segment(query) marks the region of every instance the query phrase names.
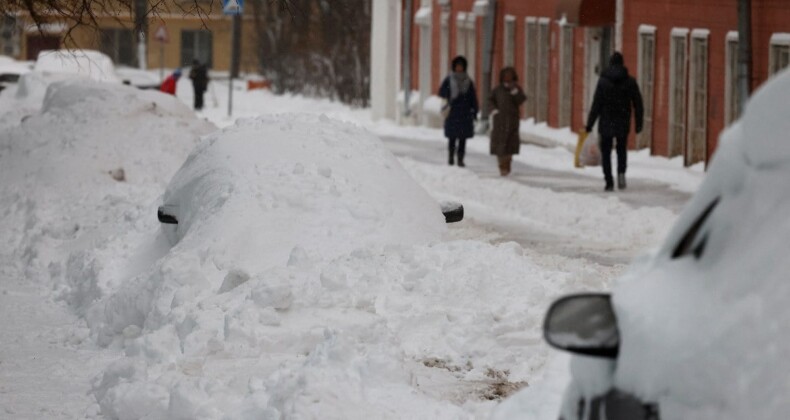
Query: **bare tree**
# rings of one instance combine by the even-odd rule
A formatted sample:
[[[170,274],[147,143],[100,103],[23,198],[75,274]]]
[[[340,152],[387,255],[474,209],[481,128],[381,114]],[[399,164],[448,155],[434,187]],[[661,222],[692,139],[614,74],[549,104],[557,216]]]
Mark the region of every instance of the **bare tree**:
[[[369,98],[369,82],[370,26],[371,0],[350,0],[339,2],[324,0],[291,0],[286,5],[266,0],[254,0],[252,4],[255,22],[261,71],[273,84],[278,92],[294,92],[327,97],[358,106],[366,106]]]
[[[161,0],[1,0],[0,5],[0,16],[14,16],[25,15],[29,16],[33,23],[40,28],[45,24],[55,21],[67,24],[69,29],[66,36],[70,37],[73,29],[81,27],[99,28],[99,18],[114,17],[120,21],[121,16],[135,16],[135,30],[141,30],[147,19],[167,13],[181,12],[186,16],[196,16],[204,19],[221,7],[221,0],[177,0],[173,1]],[[293,9],[291,0],[266,0],[287,10]]]

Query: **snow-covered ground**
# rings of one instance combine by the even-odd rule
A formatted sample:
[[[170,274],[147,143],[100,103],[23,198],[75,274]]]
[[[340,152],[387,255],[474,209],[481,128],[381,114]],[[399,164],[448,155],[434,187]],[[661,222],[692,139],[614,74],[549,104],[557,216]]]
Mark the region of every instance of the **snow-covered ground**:
[[[613,196],[555,191],[401,156],[396,162],[370,134],[409,139],[436,146],[443,144],[441,131],[371,121],[367,110],[354,110],[330,101],[238,89],[234,94],[234,117],[227,118],[227,84],[213,82],[205,110],[195,117],[188,107],[159,93],[82,82],[57,84],[43,99],[42,84],[20,99],[5,91],[0,97],[0,226],[4,240],[0,245],[0,315],[13,321],[0,328],[0,417],[23,418],[487,418],[555,418],[567,377],[567,357],[549,349],[541,339],[541,320],[551,299],[571,291],[606,289],[624,267],[584,257],[589,250],[632,258],[659,244],[675,220],[675,211],[660,207],[634,206]],[[382,208],[367,206],[362,198],[378,194],[357,181],[377,183],[377,173],[387,165],[411,176],[435,199],[462,201],[468,220],[445,228],[434,221],[413,219],[418,232],[371,235],[387,218]],[[233,166],[204,173],[222,180],[181,201],[192,203],[200,228],[172,247],[154,216],[168,188],[187,183],[184,172],[169,183],[196,144],[217,143],[211,159],[242,162],[251,172]],[[629,174],[636,179],[657,180],[681,192],[693,191],[703,178],[700,169],[683,170],[678,162],[634,153]],[[517,160],[531,167],[600,179],[600,168],[572,169],[572,156],[566,148],[527,147]],[[278,160],[275,145],[290,139],[303,148],[322,141],[317,149]],[[288,213],[303,214],[304,231],[287,228]],[[177,98],[191,105],[191,85],[182,79]],[[470,151],[487,153],[485,138],[470,140]],[[283,221],[278,225],[254,220],[269,215]],[[221,213],[200,206],[201,202],[220,203]],[[403,197],[384,207],[411,206]],[[358,165],[331,164],[331,159],[363,162]],[[266,116],[235,125],[235,118]],[[279,115],[294,112],[312,114],[316,117]],[[313,201],[323,194],[338,201]],[[219,126],[227,130],[203,138]],[[336,203],[354,203],[352,211]],[[407,177],[393,185],[409,185]]]

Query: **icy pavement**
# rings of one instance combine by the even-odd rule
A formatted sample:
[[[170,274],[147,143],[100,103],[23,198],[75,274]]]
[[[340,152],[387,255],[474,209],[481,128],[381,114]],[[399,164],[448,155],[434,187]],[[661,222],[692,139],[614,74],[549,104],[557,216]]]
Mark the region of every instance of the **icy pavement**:
[[[457,183],[465,183],[482,181],[492,185],[500,182],[519,190],[514,184],[561,193],[569,193],[622,202],[634,209],[645,209],[650,212],[662,208],[678,214],[690,197],[689,193],[681,192],[664,183],[642,179],[629,181],[629,189],[613,193],[602,192],[602,181],[575,173],[571,170],[566,171],[538,168],[522,161],[513,161],[513,173],[505,179],[499,176],[494,157],[474,151],[467,152],[466,168],[448,167],[446,160],[446,146],[440,141],[432,142],[392,137],[382,137],[388,147],[397,157],[437,167],[448,176],[454,173],[465,175]],[[563,230],[551,226],[536,226],[534,221],[503,217],[496,204],[480,202],[474,189],[468,189],[463,193],[448,198],[464,203],[467,208],[467,217],[463,224],[465,232],[458,235],[462,237],[486,237],[492,243],[514,241],[526,248],[545,255],[559,255],[572,258],[581,258],[607,266],[628,264],[632,259],[645,250],[628,242],[618,243],[608,235],[599,238],[577,239],[573,231],[563,234]],[[431,189],[437,194],[447,194],[451,190],[457,189],[456,182],[451,181]],[[522,153],[542,153],[542,148],[522,147]],[[469,142],[481,142],[480,137]]]

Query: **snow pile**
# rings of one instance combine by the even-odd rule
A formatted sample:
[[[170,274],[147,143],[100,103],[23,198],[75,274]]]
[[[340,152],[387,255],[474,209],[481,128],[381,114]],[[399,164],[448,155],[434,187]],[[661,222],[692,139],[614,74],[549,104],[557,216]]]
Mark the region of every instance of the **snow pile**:
[[[314,116],[282,116],[246,120],[206,138],[187,160],[167,189],[163,202],[177,206],[180,225],[156,229],[143,214],[131,230],[96,242],[93,250],[73,254],[67,274],[71,287],[71,302],[83,313],[98,344],[122,350],[126,355],[94,381],[93,392],[104,416],[115,418],[448,418],[469,418],[489,414],[495,400],[524,386],[534,372],[543,370],[549,351],[541,339],[540,325],[548,300],[579,285],[576,275],[560,270],[550,271],[531,262],[514,242],[495,246],[475,241],[438,242],[445,228],[437,204],[406,173],[375,137],[352,125]]]
[[[272,116],[254,120],[245,120],[212,136],[195,150],[170,184],[164,198],[164,203],[178,208],[179,222],[176,235],[179,240],[185,237],[194,246],[212,237],[216,242],[211,254],[227,253],[229,258],[254,261],[259,268],[286,263],[291,252],[306,253],[312,257],[327,258],[364,246],[383,243],[416,243],[438,239],[445,228],[443,217],[437,203],[404,172],[397,161],[374,136],[352,125],[333,121],[324,116]]]
[[[12,124],[0,132],[0,193],[4,217],[0,222],[5,239],[2,253],[19,264],[34,279],[60,277],[65,269],[61,259],[64,252],[88,247],[95,238],[123,228],[142,212],[148,213],[166,181],[200,135],[212,130],[213,126],[197,119],[178,101],[164,95],[139,91],[130,87],[107,85],[85,80],[53,83],[48,89],[42,111]],[[117,182],[109,172],[126,181]]]

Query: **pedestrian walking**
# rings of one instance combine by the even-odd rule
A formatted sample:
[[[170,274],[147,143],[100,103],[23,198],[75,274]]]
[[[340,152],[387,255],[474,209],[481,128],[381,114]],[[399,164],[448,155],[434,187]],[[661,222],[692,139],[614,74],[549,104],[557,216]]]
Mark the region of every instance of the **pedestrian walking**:
[[[180,69],[176,69],[175,71],[164,80],[160,87],[160,91],[169,94],[176,96],[176,91],[177,83],[180,78],[182,73]]]
[[[465,167],[464,158],[465,154],[466,140],[474,136],[474,122],[477,118],[478,104],[474,83],[467,73],[467,60],[462,56],[457,56],[452,61],[452,73],[444,79],[439,91],[439,96],[446,100],[446,106],[449,111],[445,119],[444,128],[445,136],[448,140],[449,165],[454,165],[456,154],[459,167]]]
[[[643,125],[643,103],[639,88],[635,79],[629,75],[621,53],[616,52],[611,56],[608,68],[601,74],[596,89],[592,105],[585,128],[587,132],[591,132],[596,121],[600,118],[598,125],[600,140],[601,161],[606,184],[605,191],[613,191],[614,187],[611,164],[611,155],[613,144],[616,140],[618,183],[618,189],[626,189],[625,175],[627,167],[627,140],[631,125],[632,107],[635,113],[635,125],[636,133],[641,133]]]
[[[199,60],[195,59],[193,62],[189,77],[192,81],[194,92],[194,110],[201,110],[204,105],[204,95],[207,90],[209,81],[207,65],[201,64]]]
[[[500,84],[492,92],[489,98],[493,123],[490,139],[490,154],[497,156],[500,174],[502,176],[507,176],[511,171],[512,155],[520,153],[520,137],[519,133],[520,117],[520,112],[519,108],[527,99],[522,89],[517,82],[517,73],[513,67],[506,67],[500,71]]]

